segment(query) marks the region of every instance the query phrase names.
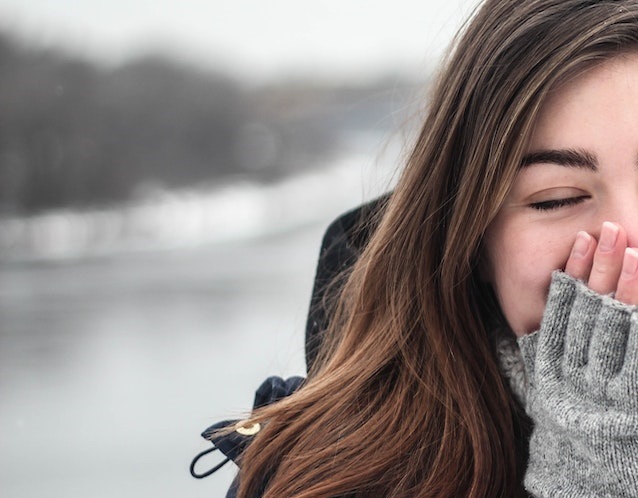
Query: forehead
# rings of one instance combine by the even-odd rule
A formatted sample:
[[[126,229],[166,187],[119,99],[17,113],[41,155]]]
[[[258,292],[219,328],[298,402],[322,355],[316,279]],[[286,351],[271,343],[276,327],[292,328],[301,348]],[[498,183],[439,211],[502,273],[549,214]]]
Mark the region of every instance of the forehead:
[[[638,53],[632,52],[619,55],[594,66],[560,84],[550,92],[542,107],[530,140],[529,149],[566,147],[579,148],[587,148],[603,126],[638,127]]]

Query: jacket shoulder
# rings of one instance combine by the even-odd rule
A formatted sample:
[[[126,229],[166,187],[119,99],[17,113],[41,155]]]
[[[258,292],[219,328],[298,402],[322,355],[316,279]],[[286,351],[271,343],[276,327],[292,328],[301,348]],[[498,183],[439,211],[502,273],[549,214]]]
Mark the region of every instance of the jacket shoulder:
[[[323,237],[317,265],[306,327],[305,345],[307,371],[310,369],[316,358],[321,341],[322,333],[329,325],[331,316],[330,303],[328,297],[342,285],[344,278],[368,242],[388,201],[390,194],[385,195],[375,199],[343,214],[333,221],[328,227]]]

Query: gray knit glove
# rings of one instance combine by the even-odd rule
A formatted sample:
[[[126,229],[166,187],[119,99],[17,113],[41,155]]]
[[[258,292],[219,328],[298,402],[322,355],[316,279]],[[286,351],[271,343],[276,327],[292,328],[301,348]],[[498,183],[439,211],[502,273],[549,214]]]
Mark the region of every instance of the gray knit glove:
[[[518,339],[524,361],[528,380],[526,410],[534,423],[530,444],[529,462],[524,481],[525,488],[536,497],[638,497],[638,312],[636,307],[625,305],[608,296],[601,296],[562,272],[554,272],[546,308],[539,332]]]

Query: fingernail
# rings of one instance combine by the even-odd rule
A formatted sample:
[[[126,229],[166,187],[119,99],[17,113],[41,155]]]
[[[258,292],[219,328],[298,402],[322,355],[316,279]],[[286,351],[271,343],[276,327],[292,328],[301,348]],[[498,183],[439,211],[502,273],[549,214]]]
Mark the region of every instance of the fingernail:
[[[626,248],[625,251],[623,260],[622,273],[623,278],[629,279],[635,276],[638,271],[638,250],[631,248]]]
[[[599,244],[599,248],[604,251],[610,251],[614,249],[618,237],[619,231],[618,226],[613,223],[609,222],[604,222],[602,226]]]
[[[587,232],[581,231],[577,233],[575,241],[573,245],[572,252],[572,256],[581,258],[585,257],[588,251],[591,240],[591,236]]]

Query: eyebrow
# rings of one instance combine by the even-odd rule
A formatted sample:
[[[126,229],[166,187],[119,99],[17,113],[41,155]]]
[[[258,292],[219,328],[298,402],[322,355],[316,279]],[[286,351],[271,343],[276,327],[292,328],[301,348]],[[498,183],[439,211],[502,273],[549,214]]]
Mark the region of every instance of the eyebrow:
[[[598,170],[597,163],[597,158],[589,152],[583,150],[573,149],[560,149],[556,150],[541,150],[532,152],[525,155],[520,163],[522,168],[539,163],[550,163],[562,166],[588,169],[594,172]]]

